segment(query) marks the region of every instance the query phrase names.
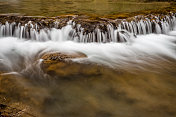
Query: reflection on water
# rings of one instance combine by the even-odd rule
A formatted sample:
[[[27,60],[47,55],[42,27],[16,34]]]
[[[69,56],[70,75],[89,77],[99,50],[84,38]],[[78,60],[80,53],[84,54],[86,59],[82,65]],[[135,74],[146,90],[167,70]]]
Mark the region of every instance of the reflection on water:
[[[92,14],[105,15],[114,14],[122,12],[134,12],[142,10],[155,9],[157,9],[161,7],[165,7],[169,6],[169,4],[165,2],[166,3],[159,2],[161,3],[154,2],[156,3],[146,3],[140,2],[143,0],[9,0],[0,0],[0,13],[19,13],[27,15],[31,15],[31,16],[35,15],[42,16],[40,15],[49,16],[55,16],[63,14]]]

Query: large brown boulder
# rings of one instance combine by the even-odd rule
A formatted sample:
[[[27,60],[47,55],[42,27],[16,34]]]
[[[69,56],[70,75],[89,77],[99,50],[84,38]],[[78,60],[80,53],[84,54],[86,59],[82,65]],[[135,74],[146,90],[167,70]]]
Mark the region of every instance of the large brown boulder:
[[[74,62],[70,59],[82,58],[86,58],[87,56],[85,54],[81,53],[72,53],[74,54],[68,53],[47,53],[42,56],[41,59],[43,59],[41,66],[41,67],[45,74],[46,73],[53,77],[53,76],[61,78],[68,78],[66,79],[79,78],[81,76],[87,77],[100,75],[101,73],[100,66],[94,64],[87,63],[83,64],[83,63]]]

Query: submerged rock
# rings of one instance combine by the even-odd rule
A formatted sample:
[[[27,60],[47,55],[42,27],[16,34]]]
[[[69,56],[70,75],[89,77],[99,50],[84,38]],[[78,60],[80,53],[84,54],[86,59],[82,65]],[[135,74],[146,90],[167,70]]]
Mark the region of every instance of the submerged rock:
[[[28,92],[32,89],[25,88],[23,82],[24,84],[25,79],[20,76],[10,75],[4,75],[3,72],[0,71],[0,117],[34,117],[40,114],[36,114],[38,113],[33,106],[38,104],[34,103],[34,97],[30,97],[31,95],[32,94]]]

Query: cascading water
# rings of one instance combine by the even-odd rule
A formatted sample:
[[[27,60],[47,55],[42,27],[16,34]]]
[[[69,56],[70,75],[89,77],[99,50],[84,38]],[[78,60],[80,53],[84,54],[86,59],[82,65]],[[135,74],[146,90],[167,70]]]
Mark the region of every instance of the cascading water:
[[[147,108],[154,110],[159,109],[155,113],[159,113],[170,116],[175,110],[174,104],[169,101],[175,102],[175,87],[176,49],[176,27],[175,16],[167,16],[162,19],[155,17],[155,19],[144,19],[128,21],[124,20],[116,25],[111,22],[94,26],[91,30],[87,30],[86,26],[82,25],[71,20],[66,25],[59,29],[57,26],[61,22],[55,22],[55,26],[41,28],[41,25],[30,22],[24,25],[16,22],[1,24],[0,29],[0,85],[1,91],[0,104],[6,104],[6,99],[14,101],[24,102],[31,105],[40,115],[41,112],[44,116],[64,117],[62,116],[71,117],[75,114],[75,117],[84,116],[89,110],[94,113],[89,116],[112,116],[108,113],[113,113],[119,110],[113,117],[119,116],[119,113],[125,113],[129,111],[136,113],[136,110],[142,113],[141,116],[145,115],[150,116],[151,110],[146,111]],[[61,60],[61,56],[73,55],[77,53],[85,56],[81,58],[72,58]],[[57,54],[46,60],[43,56],[52,54]],[[33,115],[38,116],[34,112],[29,111]],[[84,113],[79,115],[81,108]],[[102,109],[109,110],[107,114]],[[167,107],[169,108],[168,111],[164,112]],[[68,112],[72,114],[67,116]],[[101,111],[103,114],[98,115]],[[131,112],[130,114],[126,116],[131,116]]]
[[[174,15],[170,16],[166,16],[162,19],[159,17],[155,17],[155,19],[144,18],[139,20],[135,20],[128,22],[124,20],[119,24],[115,26],[111,23],[107,24],[105,32],[100,28],[96,27],[92,32],[85,33],[85,29],[79,24],[77,24],[72,20],[68,22],[66,26],[62,27],[61,29],[53,28],[49,29],[49,28],[40,29],[38,25],[32,23],[34,22],[29,22],[23,26],[19,23],[10,23],[6,22],[3,26],[3,24],[0,25],[0,66],[1,64],[0,70],[4,69],[11,72],[15,71],[19,72],[33,66],[33,65],[38,58],[38,54],[46,53],[51,51],[62,52],[78,52],[83,53],[88,56],[85,58],[72,60],[74,61],[83,63],[87,62],[96,63],[101,65],[105,65],[114,68],[121,68],[128,69],[130,65],[132,67],[139,65],[150,65],[155,66],[156,63],[152,63],[159,59],[165,61],[165,56],[170,57],[168,58],[176,59],[175,51],[174,50],[176,47],[175,43],[176,39],[174,35],[175,31],[176,20]],[[55,28],[60,22],[55,22]],[[127,43],[115,43],[117,42],[129,42]],[[79,42],[90,42],[88,43],[77,43]],[[90,43],[92,42],[99,42],[97,43]],[[110,42],[112,43],[105,43]]]
[[[152,18],[145,18],[137,19],[139,16],[134,20],[130,21],[123,20],[115,26],[110,22],[105,25],[106,29],[103,30],[98,26],[90,32],[85,32],[85,29],[79,24],[77,24],[73,21],[75,20],[71,20],[67,23],[68,24],[60,29],[58,29],[54,28],[54,27],[58,27],[59,22],[55,22],[54,24],[56,24],[50,29],[51,28],[46,28],[40,29],[37,23],[34,23],[30,21],[27,23],[23,25],[20,23],[17,24],[16,22],[10,23],[6,22],[5,24],[1,24],[0,27],[0,37],[5,37],[10,36],[17,37],[21,39],[22,38],[30,39],[38,41],[46,41],[50,40],[55,41],[65,41],[69,40],[77,42],[97,42],[101,43],[112,42],[128,42],[137,35],[143,35],[152,33],[161,34],[166,34],[173,29],[176,24],[176,19],[175,14],[171,14],[170,16],[166,16],[162,18],[159,16],[152,16]]]
[[[171,0],[162,0],[162,2],[150,2],[160,0],[4,0],[0,0],[0,13],[8,13],[6,14],[0,14],[0,117],[95,117],[176,117],[176,22],[176,3]],[[144,15],[133,16],[136,14],[142,14]],[[113,19],[117,17],[121,19]]]

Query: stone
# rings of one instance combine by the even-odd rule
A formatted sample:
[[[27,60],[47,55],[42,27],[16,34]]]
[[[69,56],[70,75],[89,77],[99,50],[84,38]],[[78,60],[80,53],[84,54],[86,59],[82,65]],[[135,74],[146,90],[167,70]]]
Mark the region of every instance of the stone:
[[[78,58],[83,58],[87,57],[85,54],[81,53],[65,53],[56,52],[52,53],[47,53],[42,56],[41,59],[43,59],[43,63],[48,63],[59,62],[63,62],[67,60],[68,62],[69,59]]]
[[[76,79],[84,77],[85,78],[89,78],[93,76],[97,76],[102,74],[100,73],[103,72],[101,66],[99,66],[95,64],[84,63],[79,63],[71,61],[71,59],[82,58],[86,58],[87,56],[85,54],[81,53],[61,53],[57,52],[59,53],[47,53],[42,56],[41,59],[43,59],[41,66],[42,69],[44,73],[46,73],[51,76],[52,76],[53,79],[54,75],[56,77],[67,79]]]

